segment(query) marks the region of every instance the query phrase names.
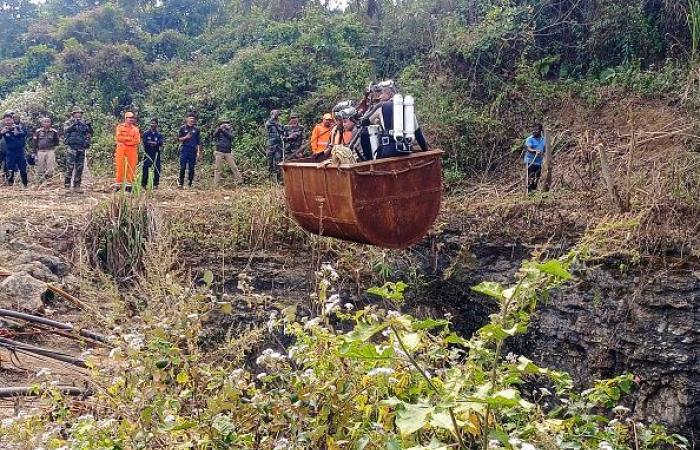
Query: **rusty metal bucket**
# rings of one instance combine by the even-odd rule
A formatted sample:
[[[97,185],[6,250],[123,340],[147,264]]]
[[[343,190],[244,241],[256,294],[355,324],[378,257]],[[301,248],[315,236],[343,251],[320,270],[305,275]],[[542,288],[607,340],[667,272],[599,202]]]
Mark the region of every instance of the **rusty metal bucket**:
[[[279,165],[283,168],[286,201],[292,216],[302,228],[314,234],[387,248],[405,248],[418,242],[425,236],[438,216],[442,193],[442,180],[441,149],[431,151],[414,153],[408,156],[383,159],[352,164],[332,165],[323,165],[309,159],[284,162]]]

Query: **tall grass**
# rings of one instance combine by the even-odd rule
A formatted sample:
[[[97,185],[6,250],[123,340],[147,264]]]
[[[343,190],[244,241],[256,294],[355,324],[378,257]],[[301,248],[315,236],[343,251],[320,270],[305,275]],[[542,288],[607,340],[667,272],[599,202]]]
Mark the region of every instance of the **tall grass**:
[[[130,282],[144,273],[147,248],[148,244],[156,242],[160,229],[160,223],[154,208],[145,196],[121,192],[112,196],[105,204],[101,205],[93,212],[84,234],[84,243],[88,254],[88,258],[92,265],[115,277],[118,282]]]
[[[691,38],[691,61],[695,63],[698,59],[700,50],[700,0],[688,0],[688,7],[687,20]]]

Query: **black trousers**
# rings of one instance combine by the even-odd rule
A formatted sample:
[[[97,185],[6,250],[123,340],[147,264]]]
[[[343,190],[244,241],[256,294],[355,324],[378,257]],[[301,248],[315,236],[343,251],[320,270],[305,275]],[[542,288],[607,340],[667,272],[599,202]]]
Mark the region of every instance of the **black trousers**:
[[[533,164],[528,166],[528,192],[532,192],[536,190],[538,186],[541,177],[542,171],[542,166]]]
[[[160,178],[161,166],[161,154],[160,150],[156,150],[146,149],[146,156],[143,162],[142,171],[142,186],[147,187],[151,171],[153,168],[153,187],[158,187]]]
[[[180,158],[180,166],[178,182],[179,186],[183,186],[184,184],[185,173],[187,170],[188,178],[188,182],[189,186],[192,186],[193,181],[195,173],[195,169],[197,153],[196,149],[181,149]]]

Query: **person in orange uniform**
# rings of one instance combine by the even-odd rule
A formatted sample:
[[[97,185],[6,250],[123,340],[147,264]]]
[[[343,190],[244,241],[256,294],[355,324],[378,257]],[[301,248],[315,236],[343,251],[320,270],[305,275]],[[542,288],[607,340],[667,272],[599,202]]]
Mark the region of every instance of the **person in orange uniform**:
[[[141,142],[141,138],[139,129],[136,125],[136,115],[132,112],[125,112],[125,122],[118,125],[116,129],[116,141],[117,145],[115,155],[115,161],[116,175],[115,180],[118,190],[123,183],[129,189],[135,178],[135,171],[138,161],[138,146]]]
[[[333,116],[329,113],[325,113],[322,118],[322,122],[316,125],[313,130],[310,140],[310,146],[313,154],[318,154],[324,152],[328,147],[330,143],[331,134],[333,126]]]

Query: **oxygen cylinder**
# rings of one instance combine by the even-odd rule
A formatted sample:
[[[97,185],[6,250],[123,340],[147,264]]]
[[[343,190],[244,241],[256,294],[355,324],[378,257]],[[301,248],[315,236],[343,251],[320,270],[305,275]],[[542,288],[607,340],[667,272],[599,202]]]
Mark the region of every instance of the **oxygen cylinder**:
[[[392,135],[396,141],[402,141],[404,136],[404,100],[402,94],[395,94],[393,98],[393,126]]]
[[[407,95],[404,99],[404,108],[403,112],[404,116],[404,124],[405,138],[408,143],[412,142],[415,138],[415,131],[416,127],[415,118],[415,101],[413,96]]]
[[[379,147],[379,139],[380,125],[370,125],[368,128],[368,133],[369,135],[372,159],[376,159],[377,152]]]

